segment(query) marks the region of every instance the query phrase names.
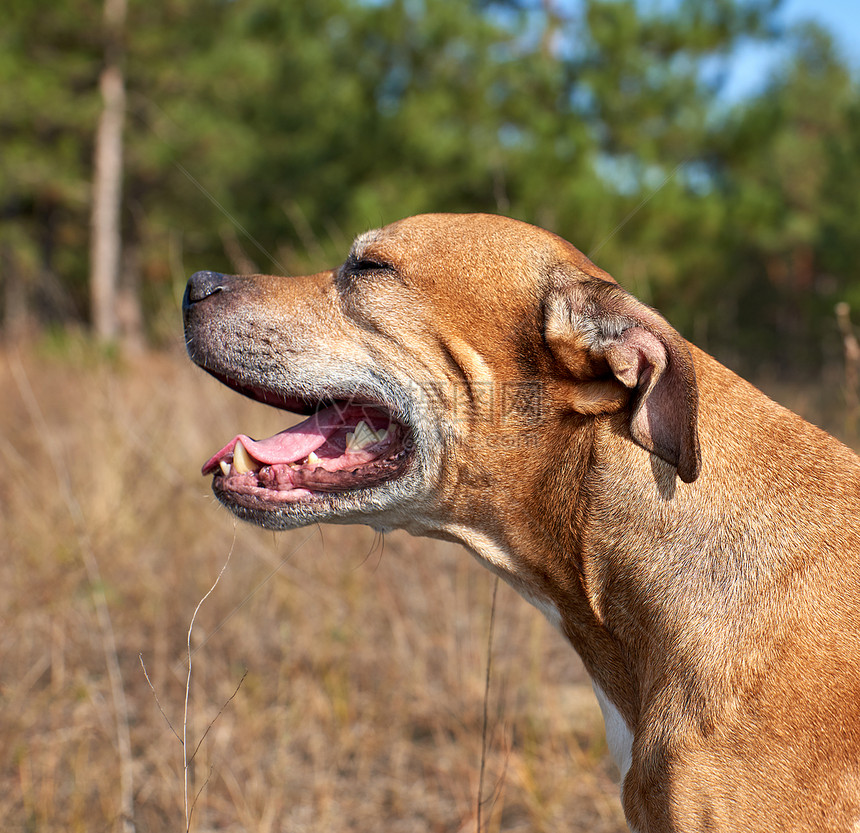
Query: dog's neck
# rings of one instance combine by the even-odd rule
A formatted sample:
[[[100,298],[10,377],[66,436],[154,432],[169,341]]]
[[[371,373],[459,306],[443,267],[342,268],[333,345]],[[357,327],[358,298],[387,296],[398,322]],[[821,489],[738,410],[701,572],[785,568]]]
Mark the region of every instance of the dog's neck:
[[[800,420],[698,350],[694,352],[698,374],[706,380],[707,398],[699,428],[703,450],[702,474],[692,485],[681,482],[670,465],[648,454],[624,437],[623,413],[594,422],[588,438],[570,439],[578,447],[570,459],[589,461],[574,475],[578,487],[565,500],[546,497],[548,474],[538,473],[541,512],[532,511],[519,474],[507,489],[492,491],[505,496],[504,503],[485,505],[471,516],[483,519],[480,527],[447,523],[446,536],[461,542],[540,610],[564,633],[580,655],[596,686],[632,731],[643,722],[643,713],[656,708],[674,710],[680,702],[690,707],[674,719],[712,725],[751,683],[763,658],[758,646],[774,642],[773,620],[758,613],[776,605],[798,571],[809,568],[810,554],[791,542],[809,525],[845,523],[842,517],[821,518],[820,500],[814,516],[798,513],[797,502],[783,498],[799,488],[824,494],[835,487],[828,471],[857,469],[856,457],[823,432],[797,431]],[[779,431],[791,439],[780,465],[781,481],[768,490],[744,491],[743,480],[760,483],[772,478],[772,461],[755,454],[755,442],[737,432],[739,417],[755,414],[762,439]],[[787,539],[781,547],[761,548],[763,523],[773,532],[774,520]],[[485,503],[491,498],[474,493],[470,498]],[[708,453],[720,443],[721,454]],[[725,492],[736,483],[731,498]]]

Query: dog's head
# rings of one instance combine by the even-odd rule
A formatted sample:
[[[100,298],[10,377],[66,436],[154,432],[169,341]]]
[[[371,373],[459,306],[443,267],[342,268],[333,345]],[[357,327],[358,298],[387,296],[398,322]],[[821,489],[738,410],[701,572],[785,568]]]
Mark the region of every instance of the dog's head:
[[[518,221],[486,215],[427,215],[410,218],[359,236],[342,266],[306,277],[228,276],[203,271],[191,277],[183,304],[187,347],[192,360],[227,385],[254,399],[308,417],[299,425],[263,441],[237,436],[204,465],[218,498],[240,516],[270,528],[286,529],[318,521],[355,522],[427,532],[480,512],[498,511],[500,501],[515,504],[560,476],[575,476],[597,420],[605,421],[689,482],[698,475],[699,458],[696,428],[697,388],[687,343],[655,312],[637,301],[567,242],[550,233]]]

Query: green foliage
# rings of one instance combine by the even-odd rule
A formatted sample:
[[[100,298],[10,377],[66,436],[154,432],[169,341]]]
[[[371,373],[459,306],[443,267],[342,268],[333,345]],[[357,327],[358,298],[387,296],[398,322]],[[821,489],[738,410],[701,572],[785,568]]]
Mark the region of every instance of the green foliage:
[[[186,275],[197,268],[291,272],[335,263],[356,232],[419,211],[492,211],[516,216],[555,230],[578,245],[644,299],[663,309],[684,332],[734,364],[776,361],[785,369],[814,371],[835,356],[834,302],[860,303],[860,289],[853,251],[860,221],[860,101],[857,84],[818,28],[782,33],[774,26],[778,0],[684,0],[674,3],[597,0],[541,4],[521,0],[167,0],[157,3],[130,0],[124,58],[128,99],[123,221],[127,271],[132,271],[153,333],[160,330]],[[4,148],[0,161],[0,245],[5,281],[23,281],[40,316],[74,320],[86,306],[89,183],[101,61],[100,2],[63,0],[47,5],[11,0],[0,38],[0,82],[8,93],[0,103]],[[779,40],[788,55],[762,94],[728,107],[720,93],[729,57],[738,44],[752,39]]]
[[[98,38],[84,21],[99,17],[99,6],[94,2],[52,4],[46,7],[26,0],[10,0],[4,6],[4,22],[0,30],[0,85],[5,93],[0,98],[0,135],[3,141],[0,156],[0,249],[4,256],[4,270],[14,270],[16,280],[43,278],[36,300],[43,315],[50,318],[71,312],[84,291],[85,261],[88,242],[86,221],[81,225],[89,196],[90,163],[85,150],[90,142],[98,112]],[[64,285],[68,298],[58,298],[58,285]]]

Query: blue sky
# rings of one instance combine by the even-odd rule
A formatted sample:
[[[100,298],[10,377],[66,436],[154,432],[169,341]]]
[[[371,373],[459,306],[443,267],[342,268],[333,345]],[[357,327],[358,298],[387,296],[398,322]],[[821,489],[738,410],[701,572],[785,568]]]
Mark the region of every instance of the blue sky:
[[[860,68],[860,0],[786,0],[778,16],[786,26],[806,20],[813,20],[831,32],[842,55],[857,73]],[[779,60],[779,51],[758,46],[750,46],[741,49],[733,62],[733,72],[727,95],[731,99],[753,91],[765,81],[769,67]]]
[[[817,20],[833,32],[848,57],[857,56],[860,51],[860,0],[786,0],[781,16],[785,21],[794,21],[805,18]]]

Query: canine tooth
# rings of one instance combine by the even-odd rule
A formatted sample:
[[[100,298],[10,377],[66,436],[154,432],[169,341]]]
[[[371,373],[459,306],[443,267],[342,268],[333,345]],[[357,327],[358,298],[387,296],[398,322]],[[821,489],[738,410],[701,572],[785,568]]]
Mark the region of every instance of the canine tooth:
[[[320,462],[320,458],[312,451],[308,454],[307,461],[309,465],[318,465]]]
[[[234,448],[233,455],[233,466],[238,473],[242,474],[256,471],[257,467],[256,463],[251,457],[241,442],[237,442]]]
[[[360,451],[378,441],[376,433],[362,420],[357,425],[353,434],[347,433],[346,437],[347,441],[347,450],[352,451]]]
[[[224,476],[228,476],[230,472],[230,464],[225,461],[226,460],[221,460],[219,463],[220,470]]]

